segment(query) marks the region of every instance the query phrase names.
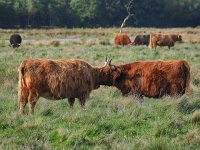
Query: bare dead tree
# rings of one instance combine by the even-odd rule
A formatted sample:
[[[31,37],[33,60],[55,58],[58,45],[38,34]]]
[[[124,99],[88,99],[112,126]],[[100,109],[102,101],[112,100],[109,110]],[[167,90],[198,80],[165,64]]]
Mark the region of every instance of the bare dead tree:
[[[131,10],[133,6],[133,0],[132,0],[126,5],[125,6],[128,13],[127,17],[124,19],[121,25],[120,29],[120,33],[122,33],[122,29],[125,25],[127,20],[132,16],[134,15],[131,11]]]

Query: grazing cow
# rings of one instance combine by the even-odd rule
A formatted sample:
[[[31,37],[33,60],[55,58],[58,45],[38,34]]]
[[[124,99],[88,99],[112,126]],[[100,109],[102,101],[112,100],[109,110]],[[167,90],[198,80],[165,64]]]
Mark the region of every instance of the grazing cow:
[[[115,78],[108,80],[107,85],[110,86],[114,86],[118,88],[122,93],[125,96],[129,95],[133,95],[137,97],[143,97],[143,96],[147,97],[158,98],[164,95],[175,96],[182,95],[185,93],[188,97],[189,93],[190,71],[190,67],[186,61],[178,60],[169,60],[167,61],[158,61],[140,62],[136,62],[128,64],[118,66],[112,65],[110,60],[107,66],[103,68],[102,72],[107,73],[107,76],[114,76]]]
[[[157,47],[157,45],[160,46],[168,46],[168,48],[173,47],[176,41],[182,41],[182,36],[178,34],[165,35],[161,34],[157,34],[151,33],[150,36],[150,40],[149,47],[152,49]]]
[[[11,35],[10,39],[10,43],[13,48],[16,48],[20,46],[22,41],[22,39],[20,35],[18,34],[14,34],[12,35]]]
[[[114,44],[117,45],[123,45],[123,46],[131,44],[131,41],[127,34],[117,34],[116,36],[115,34],[114,40]]]
[[[134,40],[131,44],[132,45],[144,45],[148,46],[149,44],[150,35],[137,35]]]

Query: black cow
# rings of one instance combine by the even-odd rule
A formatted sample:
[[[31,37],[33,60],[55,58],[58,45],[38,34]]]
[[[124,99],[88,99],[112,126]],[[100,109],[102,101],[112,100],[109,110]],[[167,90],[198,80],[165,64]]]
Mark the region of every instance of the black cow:
[[[18,34],[14,34],[12,35],[11,35],[10,39],[10,43],[13,48],[16,48],[20,46],[22,41],[22,39],[20,35]]]

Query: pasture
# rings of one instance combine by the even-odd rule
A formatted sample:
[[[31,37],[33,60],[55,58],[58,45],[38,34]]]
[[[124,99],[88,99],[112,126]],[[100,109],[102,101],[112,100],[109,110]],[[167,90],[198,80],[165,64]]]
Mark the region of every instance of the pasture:
[[[145,46],[113,46],[113,38],[116,32],[117,34],[120,29],[112,28],[107,29],[99,28],[97,29],[65,29],[15,30],[0,30],[0,149],[94,149],[163,149],[181,149],[200,149],[200,28],[155,29],[153,28],[125,28],[124,30],[130,37],[132,41],[137,34],[153,32],[170,33],[180,33],[183,39],[183,43],[177,43],[170,49],[167,47],[162,47],[152,50]],[[95,66],[102,67],[104,64],[106,56],[113,59],[112,63],[118,65],[136,61],[182,59],[188,61],[191,68],[190,95],[188,98],[184,96],[175,98],[165,97],[159,99],[145,98],[142,100],[133,99],[132,97],[122,97],[121,93],[116,88],[103,86],[92,92],[86,104],[85,110],[81,109],[77,99],[73,110],[70,109],[67,99],[58,101],[53,101],[40,98],[36,105],[34,116],[27,115],[21,116],[18,115],[18,97],[17,93],[18,81],[18,74],[17,69],[23,59],[32,58],[52,58],[56,59],[67,58],[75,58],[82,59]],[[1,39],[9,39],[10,35],[17,32],[22,36],[22,39],[35,39],[35,41],[22,41],[22,45],[16,49],[9,47],[7,42]],[[66,41],[50,40],[53,38],[67,38],[78,38],[78,40]],[[26,106],[25,112],[28,113],[28,107]]]

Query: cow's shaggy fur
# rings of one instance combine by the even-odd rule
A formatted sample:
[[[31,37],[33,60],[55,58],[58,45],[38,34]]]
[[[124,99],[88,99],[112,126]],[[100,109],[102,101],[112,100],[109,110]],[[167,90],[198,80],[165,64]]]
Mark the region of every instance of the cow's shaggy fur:
[[[67,98],[71,107],[74,105],[75,98],[78,98],[82,107],[85,105],[86,100],[93,89],[97,89],[100,85],[104,85],[107,81],[112,82],[113,76],[107,76],[102,72],[102,68],[93,67],[87,63],[81,60],[73,59],[64,60],[44,59],[30,59],[23,61],[18,69],[19,75],[18,93],[19,97],[19,113],[22,114],[24,113],[24,108],[28,101],[29,104],[29,113],[33,115],[35,105],[40,96],[41,97],[56,100]]]
[[[131,44],[132,45],[144,45],[148,46],[149,44],[150,35],[149,34],[147,35],[137,35],[134,40]]]
[[[128,35],[126,34],[116,34],[114,38],[114,44],[117,45],[122,45],[123,46],[131,44],[131,41]]]
[[[152,49],[157,47],[158,46],[168,46],[168,48],[172,47],[174,46],[176,41],[182,41],[182,36],[178,34],[174,34],[168,35],[159,34],[151,33],[150,36],[150,40],[149,47]]]
[[[168,61],[162,61],[136,62],[128,64],[117,66],[111,64],[103,69],[103,71],[108,73],[106,74],[110,75],[115,74],[115,76],[117,76],[112,83],[107,83],[107,85],[111,86],[111,85],[116,87],[121,91],[124,96],[128,95],[133,94],[138,97],[144,97],[142,96],[149,97],[158,98],[164,96],[162,95],[177,96],[185,94],[188,96],[189,94],[190,71],[190,67],[186,61],[176,60],[170,60]]]
[[[13,48],[16,48],[20,46],[22,41],[22,39],[20,35],[18,34],[14,34],[12,35],[11,35],[10,39],[10,43]]]

